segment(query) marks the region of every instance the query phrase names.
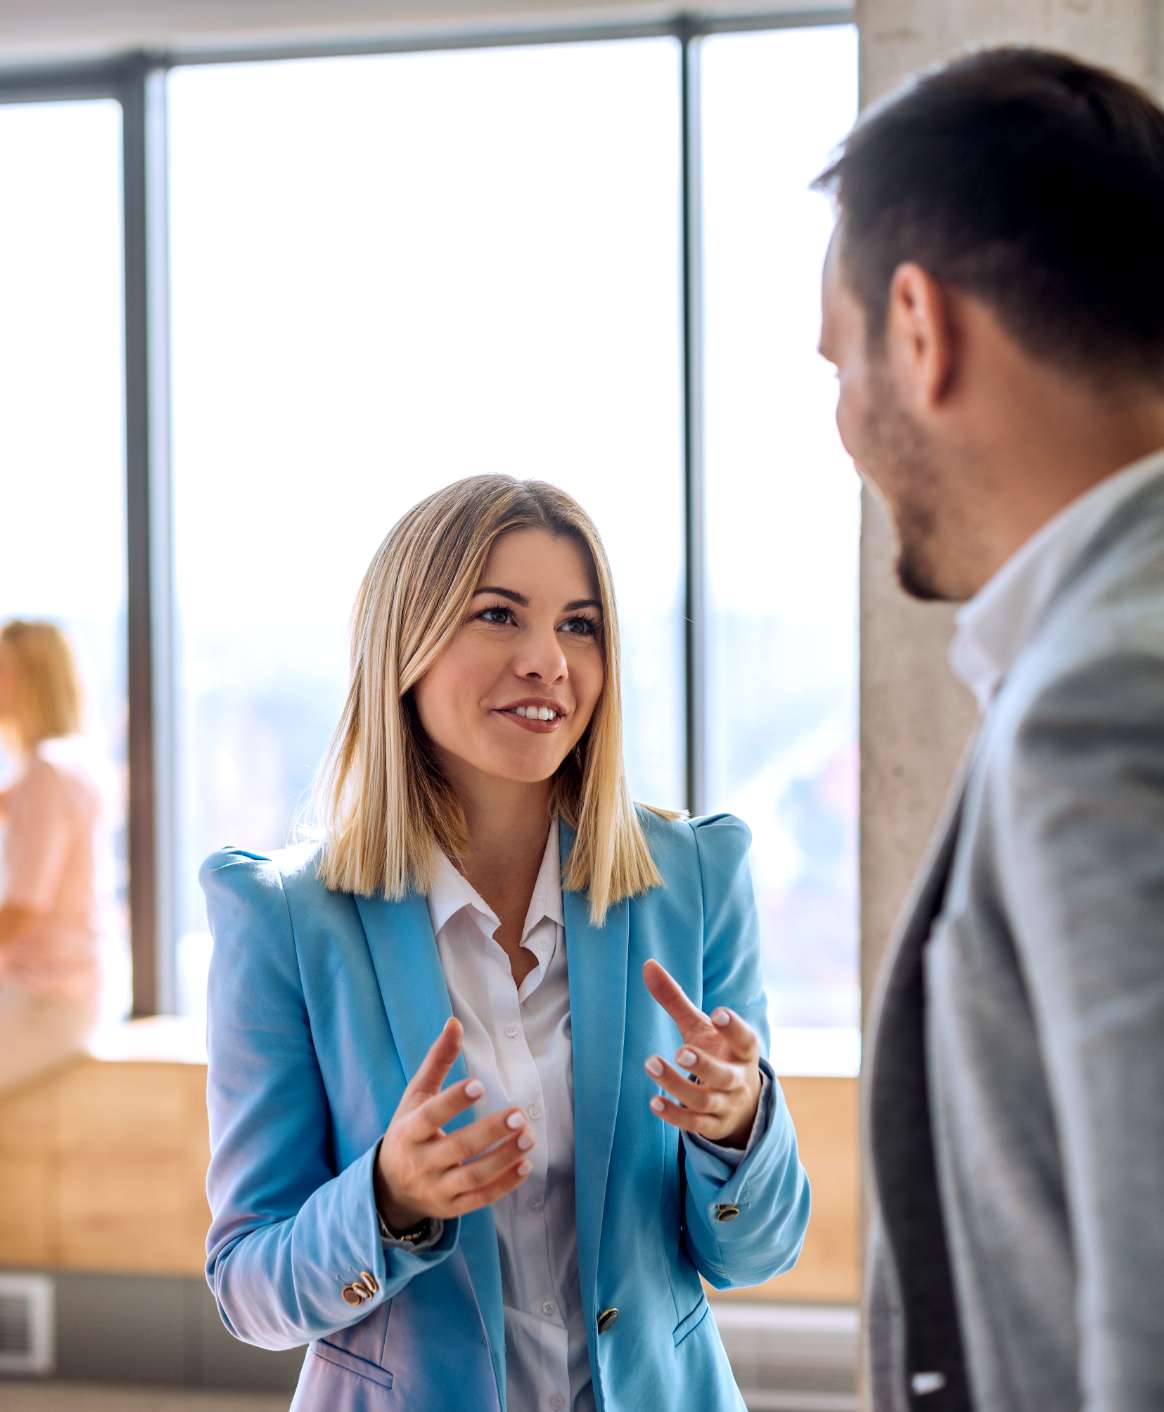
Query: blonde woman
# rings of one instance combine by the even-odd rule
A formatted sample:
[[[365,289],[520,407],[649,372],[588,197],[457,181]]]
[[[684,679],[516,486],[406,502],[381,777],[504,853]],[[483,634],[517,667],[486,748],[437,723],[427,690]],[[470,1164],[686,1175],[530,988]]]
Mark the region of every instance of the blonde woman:
[[[226,848],[201,870],[215,942],[209,992],[210,1225],[207,1275],[228,1329],[269,1349],[310,1344],[293,1406],[300,1412],[481,1411],[732,1412],[742,1405],[699,1279],[721,1287],[762,1282],[795,1262],[807,1223],[809,1192],[781,1089],[764,1057],[766,1026],[746,828],[728,815],[690,821],[631,806],[622,768],[618,636],[611,576],[594,526],[574,500],[543,482],[484,476],[459,482],[422,501],[394,527],[369,566],[355,606],[351,688],[326,772],[324,840],[268,856]]]
[[[50,622],[12,620],[0,627],[0,737],[16,765],[16,776],[0,793],[0,1065],[0,1091],[33,1079],[83,1046],[98,1021],[100,1009],[98,843],[102,822],[102,793],[81,735],[81,692],[73,655],[64,634]]]

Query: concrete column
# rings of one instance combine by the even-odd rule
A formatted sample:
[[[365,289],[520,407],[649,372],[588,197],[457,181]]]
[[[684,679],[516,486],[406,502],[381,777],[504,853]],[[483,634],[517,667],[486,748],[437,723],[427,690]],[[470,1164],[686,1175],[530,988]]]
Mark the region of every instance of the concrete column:
[[[861,835],[862,983],[867,1005],[881,958],[975,718],[974,704],[949,671],[946,658],[952,620],[950,609],[911,603],[897,588],[892,569],[893,538],[879,503],[866,492],[861,547]],[[1062,50],[1122,72],[1161,95],[1164,42],[1164,0],[857,0],[862,103],[878,99],[911,73],[972,46],[1018,42]]]

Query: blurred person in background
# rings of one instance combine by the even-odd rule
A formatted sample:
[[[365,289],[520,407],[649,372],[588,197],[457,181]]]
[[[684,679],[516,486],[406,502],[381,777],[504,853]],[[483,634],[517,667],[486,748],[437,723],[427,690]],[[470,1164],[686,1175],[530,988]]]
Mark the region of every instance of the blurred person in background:
[[[623,774],[618,632],[609,566],[592,522],[570,497],[543,482],[488,476],[458,482],[420,503],[391,531],[368,568],[355,609],[351,687],[323,789],[324,841],[267,855],[227,848],[209,857],[201,872],[214,940],[208,1003],[211,1216],[207,1271],[224,1323],[238,1338],[273,1350],[310,1344],[294,1405],[303,1412],[369,1409],[612,1412],[744,1412],[702,1285],[755,1285],[793,1265],[804,1237],[810,1198],[790,1117],[771,1066],[746,826],[727,815],[692,820],[631,804]]]
[[[0,791],[0,1092],[35,1078],[84,1046],[98,1022],[101,996],[98,863],[103,810],[101,789],[82,731],[82,691],[72,650],[60,629],[48,622],[11,620],[0,629],[0,740],[17,771]]]

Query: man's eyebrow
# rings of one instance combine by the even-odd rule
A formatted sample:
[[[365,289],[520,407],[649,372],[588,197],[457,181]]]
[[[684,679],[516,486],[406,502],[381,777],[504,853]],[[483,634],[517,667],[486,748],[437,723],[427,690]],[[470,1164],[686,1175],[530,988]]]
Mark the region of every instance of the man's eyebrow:
[[[497,586],[482,586],[474,591],[474,597],[483,594],[494,594],[508,599],[524,607],[528,607],[529,601],[527,597],[513,590]],[[585,607],[594,607],[601,610],[601,603],[594,599],[583,599],[570,601],[564,605],[563,611],[570,611]]]

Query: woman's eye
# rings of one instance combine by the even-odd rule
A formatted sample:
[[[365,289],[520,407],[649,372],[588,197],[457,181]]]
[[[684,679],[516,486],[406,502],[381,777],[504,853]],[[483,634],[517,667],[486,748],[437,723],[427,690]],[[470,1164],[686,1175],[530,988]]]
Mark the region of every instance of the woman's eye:
[[[506,620],[512,617],[512,611],[506,606],[494,605],[483,610],[478,616],[481,620],[503,626]],[[495,617],[490,615],[501,615]]]
[[[592,619],[585,617],[577,617],[567,620],[563,626],[570,630],[572,635],[589,636],[596,636],[598,629],[598,623]]]

